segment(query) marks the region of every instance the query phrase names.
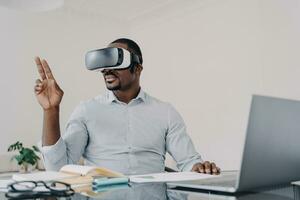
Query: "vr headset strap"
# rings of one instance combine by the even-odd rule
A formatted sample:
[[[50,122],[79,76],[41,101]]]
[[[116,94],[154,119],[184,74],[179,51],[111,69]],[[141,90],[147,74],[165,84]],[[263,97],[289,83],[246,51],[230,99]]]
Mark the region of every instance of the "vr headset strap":
[[[141,64],[140,61],[139,57],[135,54],[131,53],[131,63],[129,67],[131,72],[134,72],[135,65],[137,64]]]

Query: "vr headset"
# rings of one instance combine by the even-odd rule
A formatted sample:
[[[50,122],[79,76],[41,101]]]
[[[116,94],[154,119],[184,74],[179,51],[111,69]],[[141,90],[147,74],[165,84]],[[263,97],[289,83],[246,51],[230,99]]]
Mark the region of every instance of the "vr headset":
[[[109,47],[110,48],[106,48],[94,50],[87,52],[85,56],[85,63],[88,70],[97,71],[101,71],[105,69],[126,69],[132,67],[136,64],[141,64],[139,57],[135,54],[132,53],[125,49],[121,48]]]

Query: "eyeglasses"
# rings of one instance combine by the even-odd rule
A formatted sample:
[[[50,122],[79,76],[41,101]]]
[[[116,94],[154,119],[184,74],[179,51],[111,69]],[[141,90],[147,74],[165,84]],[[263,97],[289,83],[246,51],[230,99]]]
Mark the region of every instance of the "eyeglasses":
[[[63,182],[57,181],[48,182],[38,181],[18,181],[20,182],[15,182],[8,185],[8,187],[9,191],[4,195],[8,198],[13,199],[25,199],[26,197],[35,198],[47,197],[51,196],[60,197],[68,197],[74,194],[75,193],[74,191],[69,184]]]

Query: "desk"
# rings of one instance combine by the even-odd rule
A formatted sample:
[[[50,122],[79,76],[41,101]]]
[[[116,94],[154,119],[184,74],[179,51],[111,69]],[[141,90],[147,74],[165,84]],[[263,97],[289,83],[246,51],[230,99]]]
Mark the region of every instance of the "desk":
[[[258,192],[249,193],[234,195],[230,195],[218,194],[205,191],[193,190],[186,191],[181,188],[167,188],[166,184],[158,183],[149,183],[147,184],[133,184],[132,186],[119,189],[116,189],[100,193],[94,198],[90,197],[90,198],[77,193],[71,197],[68,199],[76,200],[96,199],[109,200],[299,200],[299,197],[295,197],[293,187],[291,186],[282,187],[270,190],[266,190]],[[5,199],[5,194],[0,192],[0,199]],[[62,199],[67,199],[69,198],[59,198]]]

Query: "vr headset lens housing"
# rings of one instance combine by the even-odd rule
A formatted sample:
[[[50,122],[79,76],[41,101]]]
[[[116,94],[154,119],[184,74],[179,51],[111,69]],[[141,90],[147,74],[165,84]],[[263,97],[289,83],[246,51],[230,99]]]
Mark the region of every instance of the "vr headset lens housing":
[[[95,50],[94,50],[87,52],[85,58],[85,63],[88,70],[94,70],[115,69],[124,69],[128,68],[134,63],[140,63],[139,60],[138,56],[132,53],[125,49],[112,47],[107,48]]]

